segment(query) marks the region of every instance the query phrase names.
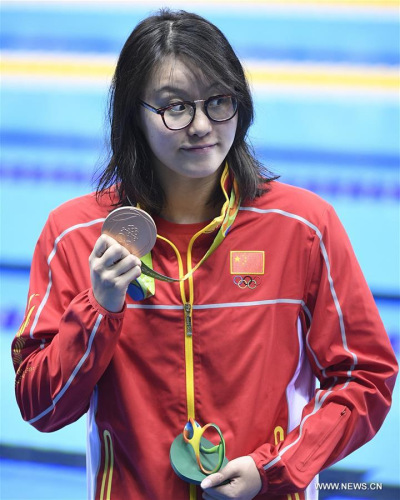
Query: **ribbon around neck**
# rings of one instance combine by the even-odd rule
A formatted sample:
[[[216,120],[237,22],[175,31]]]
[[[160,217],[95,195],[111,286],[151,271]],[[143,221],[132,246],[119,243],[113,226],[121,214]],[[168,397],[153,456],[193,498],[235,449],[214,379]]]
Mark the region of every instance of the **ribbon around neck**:
[[[142,274],[148,277],[167,282],[179,282],[184,281],[190,277],[218,247],[223,241],[230,229],[237,215],[240,204],[240,198],[238,186],[235,177],[233,180],[229,198],[226,190],[229,188],[229,169],[226,162],[220,181],[222,190],[225,197],[225,201],[221,210],[221,214],[212,221],[197,234],[208,233],[213,231],[219,227],[219,230],[210,247],[202,258],[190,272],[186,273],[183,277],[177,278],[169,277],[155,271],[151,266],[151,259],[148,254],[142,258]],[[167,241],[164,237],[157,235],[157,238]]]

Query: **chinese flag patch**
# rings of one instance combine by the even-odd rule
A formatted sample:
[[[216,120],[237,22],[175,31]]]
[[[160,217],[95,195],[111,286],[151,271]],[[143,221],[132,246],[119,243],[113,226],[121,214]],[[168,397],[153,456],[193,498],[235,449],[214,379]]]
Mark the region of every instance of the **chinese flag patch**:
[[[264,274],[264,264],[265,258],[264,251],[230,251],[230,264],[231,274],[242,274],[255,275]]]

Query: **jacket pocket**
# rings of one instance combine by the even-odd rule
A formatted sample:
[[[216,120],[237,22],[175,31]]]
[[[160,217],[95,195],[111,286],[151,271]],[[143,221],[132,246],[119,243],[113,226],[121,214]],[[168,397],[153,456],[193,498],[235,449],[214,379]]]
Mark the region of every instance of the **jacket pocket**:
[[[341,438],[343,434],[342,432],[348,419],[350,418],[351,413],[350,409],[343,405],[332,403],[333,408],[325,407],[324,414],[319,423],[318,427],[324,425],[323,431],[317,438],[314,445],[304,458],[297,461],[296,466],[299,471],[304,471],[312,465],[314,469],[315,463],[318,463],[318,468],[322,468],[327,458],[331,455],[334,448]]]

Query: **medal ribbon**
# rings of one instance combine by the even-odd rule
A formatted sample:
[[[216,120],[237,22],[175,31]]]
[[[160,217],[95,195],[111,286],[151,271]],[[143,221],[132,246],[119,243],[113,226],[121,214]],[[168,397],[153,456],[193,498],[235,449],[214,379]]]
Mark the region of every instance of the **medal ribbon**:
[[[221,187],[225,197],[225,201],[221,210],[221,214],[200,231],[203,233],[211,232],[220,226],[219,230],[212,244],[203,257],[192,270],[180,278],[174,278],[166,276],[153,270],[151,266],[151,259],[148,258],[149,254],[142,258],[142,273],[148,277],[157,279],[161,281],[172,282],[179,282],[184,281],[190,277],[219,246],[225,238],[237,215],[240,204],[240,199],[237,181],[233,179],[230,195],[228,198],[227,190],[229,182],[229,170],[227,162],[221,177]],[[167,241],[164,237],[157,235],[157,238]]]

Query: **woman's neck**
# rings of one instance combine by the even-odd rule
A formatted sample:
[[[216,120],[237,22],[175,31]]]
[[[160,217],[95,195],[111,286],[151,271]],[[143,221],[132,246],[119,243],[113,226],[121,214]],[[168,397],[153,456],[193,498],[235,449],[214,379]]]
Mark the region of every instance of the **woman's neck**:
[[[160,215],[168,221],[180,224],[187,224],[207,221],[212,219],[219,215],[222,207],[222,202],[215,204],[209,203],[212,197],[220,180],[220,172],[218,171],[212,176],[200,179],[196,178],[194,179],[175,176],[167,182],[162,182],[165,194],[166,204]]]

